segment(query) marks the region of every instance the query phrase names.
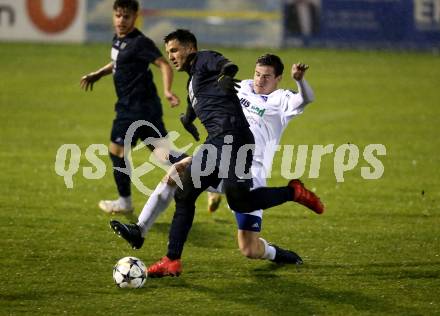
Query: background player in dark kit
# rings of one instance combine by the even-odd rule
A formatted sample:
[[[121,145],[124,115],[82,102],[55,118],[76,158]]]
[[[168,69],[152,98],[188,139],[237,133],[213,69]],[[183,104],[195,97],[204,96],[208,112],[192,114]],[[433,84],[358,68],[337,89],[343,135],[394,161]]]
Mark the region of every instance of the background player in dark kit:
[[[175,162],[178,154],[168,151],[166,139],[167,132],[162,117],[162,107],[153,78],[153,74],[149,68],[151,64],[159,67],[163,81],[164,95],[172,107],[179,105],[179,98],[171,91],[173,76],[173,72],[170,66],[152,40],[147,37],[134,26],[138,15],[139,5],[136,0],[115,0],[113,7],[113,22],[115,29],[111,52],[111,62],[98,70],[82,77],[80,84],[83,89],[92,91],[94,83],[102,77],[113,73],[114,84],[118,100],[115,105],[116,117],[113,122],[109,147],[109,154],[114,167],[123,168],[129,168],[124,159],[124,139],[130,125],[135,121],[144,120],[154,125],[156,130],[148,126],[140,126],[134,133],[131,146],[135,145],[138,139],[144,140],[148,137],[163,138],[153,145],[149,145],[160,161],[166,161]],[[130,175],[114,169],[114,176],[120,199],[114,200],[103,200],[99,202],[99,207],[104,211],[110,213],[129,213],[133,211],[131,196]]]

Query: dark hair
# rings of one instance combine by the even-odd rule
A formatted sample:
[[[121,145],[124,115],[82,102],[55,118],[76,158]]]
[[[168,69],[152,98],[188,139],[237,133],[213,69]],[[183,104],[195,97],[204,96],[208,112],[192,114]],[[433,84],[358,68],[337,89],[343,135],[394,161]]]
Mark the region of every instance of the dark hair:
[[[257,58],[256,65],[271,66],[274,68],[275,76],[277,77],[283,74],[284,66],[281,60],[278,56],[271,54],[267,53]]]
[[[115,0],[114,4],[113,5],[113,10],[117,10],[119,8],[127,9],[132,11],[134,12],[138,12],[139,8],[139,2],[136,0]]]
[[[172,40],[178,40],[181,44],[186,45],[192,45],[196,50],[197,48],[197,40],[194,34],[192,33],[188,30],[184,29],[177,29],[164,37],[164,42],[167,43]]]

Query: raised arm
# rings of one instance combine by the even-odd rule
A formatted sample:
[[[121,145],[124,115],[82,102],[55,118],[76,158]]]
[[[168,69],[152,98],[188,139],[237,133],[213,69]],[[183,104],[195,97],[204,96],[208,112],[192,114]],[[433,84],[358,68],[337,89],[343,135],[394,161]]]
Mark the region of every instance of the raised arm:
[[[301,63],[297,63],[292,65],[291,72],[292,79],[294,79],[297,85],[298,89],[298,93],[296,93],[291,90],[285,90],[281,103],[283,108],[283,120],[286,120],[286,124],[290,119],[302,113],[305,109],[306,105],[314,101],[314,95],[313,91],[311,87],[307,82],[304,77],[306,72],[309,66]]]
[[[86,91],[87,91],[89,88],[92,92],[94,83],[100,79],[102,77],[111,74],[113,69],[113,62],[111,62],[96,71],[83,76],[80,81],[80,87]]]
[[[171,107],[175,107],[179,105],[180,101],[178,97],[171,91],[173,79],[173,72],[171,67],[164,57],[158,57],[154,62],[155,65],[160,69],[162,76],[163,85],[164,93],[165,98],[167,99],[171,106]]]
[[[304,78],[306,72],[309,67],[308,65],[300,63],[297,63],[292,65],[291,74],[292,78],[296,81],[298,87],[299,93],[302,96],[304,105],[310,103],[314,101],[314,94],[312,89],[305,79]]]

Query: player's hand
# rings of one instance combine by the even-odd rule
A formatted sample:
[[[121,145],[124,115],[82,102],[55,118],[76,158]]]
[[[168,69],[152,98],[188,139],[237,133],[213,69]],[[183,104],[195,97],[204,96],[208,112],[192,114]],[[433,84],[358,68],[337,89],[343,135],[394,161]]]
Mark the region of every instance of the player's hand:
[[[196,141],[198,141],[200,140],[199,133],[196,127],[192,122],[188,122],[186,119],[186,118],[185,114],[181,113],[180,116],[180,120],[185,129],[193,136]]]
[[[305,73],[309,67],[307,64],[305,64],[298,62],[300,63],[293,64],[292,67],[291,72],[292,78],[298,81],[303,79]]]
[[[81,78],[80,83],[80,87],[86,91],[87,91],[90,89],[91,92],[93,90],[93,86],[95,82],[99,80],[101,77],[101,75],[97,73],[94,72],[86,75]]]
[[[241,81],[227,75],[221,74],[218,78],[217,80],[218,84],[222,90],[228,93],[231,93],[236,94],[241,85],[237,84]]]
[[[164,94],[165,98],[167,99],[170,104],[172,108],[176,107],[180,104],[180,100],[177,95],[170,91],[165,91]]]

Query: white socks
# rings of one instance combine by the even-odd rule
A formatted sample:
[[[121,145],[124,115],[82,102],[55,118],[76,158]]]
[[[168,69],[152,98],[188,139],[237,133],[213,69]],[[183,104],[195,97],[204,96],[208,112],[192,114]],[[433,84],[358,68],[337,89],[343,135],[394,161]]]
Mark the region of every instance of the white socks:
[[[265,249],[264,253],[261,259],[263,259],[274,260],[275,258],[276,253],[276,249],[272,246],[268,244],[266,240],[262,238],[258,238],[261,239],[259,240],[263,242]]]
[[[138,218],[138,222],[137,224],[139,227],[143,236],[147,233],[157,218],[159,214],[166,210],[173,198],[177,186],[171,186],[164,182],[160,182],[155,189],[152,194],[148,199],[144,206],[142,211]]]
[[[131,196],[125,197],[120,196],[118,200],[119,204],[122,208],[129,209],[133,208],[132,207],[132,201]]]

